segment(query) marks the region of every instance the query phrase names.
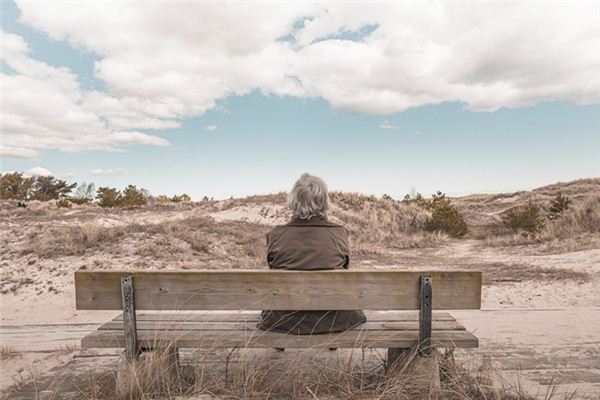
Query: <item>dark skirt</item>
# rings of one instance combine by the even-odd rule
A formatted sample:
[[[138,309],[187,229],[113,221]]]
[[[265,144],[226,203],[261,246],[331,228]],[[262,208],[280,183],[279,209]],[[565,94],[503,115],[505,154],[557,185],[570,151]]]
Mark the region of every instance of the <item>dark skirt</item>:
[[[366,316],[362,311],[356,310],[320,311],[284,311],[266,310],[261,312],[261,318],[257,325],[258,329],[299,335],[310,334],[317,334],[337,332],[342,332],[354,328],[366,321]]]

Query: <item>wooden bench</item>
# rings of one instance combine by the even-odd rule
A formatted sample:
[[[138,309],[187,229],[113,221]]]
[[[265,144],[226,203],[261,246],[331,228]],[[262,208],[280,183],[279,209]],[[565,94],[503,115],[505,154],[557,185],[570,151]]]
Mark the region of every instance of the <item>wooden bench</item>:
[[[469,348],[478,347],[478,339],[448,313],[433,310],[479,309],[481,300],[481,273],[476,271],[401,271],[393,270],[307,271],[239,270],[217,271],[154,271],[143,272],[79,270],[75,272],[76,304],[77,310],[123,310],[122,314],[82,339],[82,348],[124,348],[128,359],[134,359],[140,350],[156,348],[166,341],[176,348],[219,348],[388,348],[388,363],[392,362],[407,348],[418,345],[421,352],[426,353],[433,347],[449,347]],[[339,310],[358,309],[365,310],[368,322],[354,329],[340,333],[309,335],[287,334],[257,330],[256,325],[262,309],[281,310]]]

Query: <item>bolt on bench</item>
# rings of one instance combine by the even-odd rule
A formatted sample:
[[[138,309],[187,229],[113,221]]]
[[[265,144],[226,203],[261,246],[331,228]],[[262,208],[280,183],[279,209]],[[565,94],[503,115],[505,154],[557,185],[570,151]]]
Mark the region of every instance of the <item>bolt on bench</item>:
[[[478,339],[448,313],[432,312],[438,310],[481,309],[481,273],[477,271],[407,271],[389,270],[299,271],[247,270],[145,271],[141,272],[77,270],[75,274],[76,306],[77,310],[122,310],[123,314],[106,323],[82,339],[82,348],[124,348],[128,359],[133,361],[140,351],[160,347],[167,343],[176,351],[181,348],[388,348],[388,366],[407,348],[418,345],[420,353],[428,353],[432,347],[457,348],[478,348]],[[263,310],[365,310],[368,321],[354,329],[339,333],[311,335],[296,335],[256,330],[259,313]]]

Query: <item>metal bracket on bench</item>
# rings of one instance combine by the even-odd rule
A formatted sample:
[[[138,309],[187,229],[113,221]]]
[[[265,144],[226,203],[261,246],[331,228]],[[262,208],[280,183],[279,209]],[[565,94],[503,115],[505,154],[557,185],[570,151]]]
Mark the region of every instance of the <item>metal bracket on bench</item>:
[[[121,277],[121,289],[122,295],[123,315],[125,346],[125,352],[127,360],[132,361],[136,359],[139,351],[137,336],[136,316],[135,307],[133,276]]]
[[[420,276],[420,292],[419,301],[420,305],[419,322],[419,354],[426,355],[430,353],[431,349],[432,316],[432,276]]]

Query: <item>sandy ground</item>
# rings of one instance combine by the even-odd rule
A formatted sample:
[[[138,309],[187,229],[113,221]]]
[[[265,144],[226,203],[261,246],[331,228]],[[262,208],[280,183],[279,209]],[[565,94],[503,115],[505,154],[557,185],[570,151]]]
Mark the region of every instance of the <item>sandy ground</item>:
[[[456,312],[455,316],[481,339],[481,347],[475,355],[491,355],[500,368],[525,380],[530,390],[539,394],[547,387],[552,377],[560,378],[566,391],[577,389],[581,399],[587,393],[600,394],[600,247],[593,244],[580,251],[542,252],[533,246],[485,247],[480,239],[447,240],[439,247],[391,250],[383,256],[359,258],[352,268],[376,269],[381,268],[432,270],[467,269],[481,270],[483,274],[482,311]],[[245,204],[229,208],[222,206],[183,207],[149,211],[101,213],[91,208],[77,208],[59,213],[61,218],[33,217],[29,220],[8,220],[0,226],[2,289],[0,296],[0,344],[16,352],[17,356],[0,359],[1,372],[0,388],[73,362],[73,346],[77,345],[81,337],[115,315],[115,311],[103,312],[79,311],[75,310],[73,272],[79,268],[162,268],[152,255],[144,255],[134,247],[140,244],[133,241],[125,255],[96,251],[87,254],[44,258],[23,251],[23,246],[32,235],[41,230],[86,224],[92,224],[104,227],[124,227],[134,224],[153,224],[209,216],[217,223],[241,221],[268,226],[285,222],[289,215],[281,205],[271,204]],[[498,198],[488,216],[499,212],[515,201],[514,197]],[[177,265],[194,265],[194,257],[188,255]],[[479,201],[476,196],[463,201]]]
[[[375,262],[365,262],[355,268],[432,269],[436,270],[455,269],[477,269],[482,271],[485,282],[486,268],[490,268],[490,275],[495,276],[497,267],[490,267],[498,264],[506,273],[507,281],[494,281],[484,285],[482,292],[482,309],[490,310],[508,308],[538,309],[592,307],[600,304],[600,249],[596,249],[550,255],[525,255],[509,250],[481,248],[475,240],[457,240],[442,248],[414,249],[393,252],[389,256],[399,264],[380,265]],[[72,272],[47,273],[52,268],[46,268],[36,273],[49,275],[53,286],[59,292],[47,292],[40,296],[38,287],[24,287],[17,294],[7,293],[0,297],[2,313],[0,325],[56,324],[61,323],[98,323],[110,317],[110,312],[77,311],[75,307],[73,273],[81,264],[80,257],[68,257],[73,259]],[[541,280],[521,272],[521,269],[535,267],[554,270],[554,274]],[[573,271],[586,273],[583,280],[561,279],[561,271],[569,273]],[[93,265],[95,258],[91,257],[84,263]]]

